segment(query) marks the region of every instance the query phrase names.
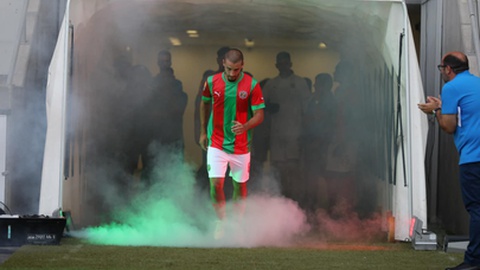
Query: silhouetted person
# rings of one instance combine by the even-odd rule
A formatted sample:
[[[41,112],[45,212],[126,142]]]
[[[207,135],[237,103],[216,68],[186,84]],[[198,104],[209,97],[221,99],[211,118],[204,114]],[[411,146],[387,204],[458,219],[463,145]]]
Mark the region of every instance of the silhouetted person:
[[[96,185],[88,186],[86,193],[89,197],[87,208],[91,206],[92,216],[96,216],[95,213],[108,213],[115,207],[119,206],[128,200],[133,183],[133,176],[138,156],[136,136],[136,122],[139,118],[136,109],[142,107],[148,98],[149,86],[151,82],[151,74],[146,67],[132,64],[133,60],[132,49],[128,46],[111,49],[111,62],[107,61],[110,55],[105,55],[105,61],[98,65],[89,80],[91,88],[94,94],[84,105],[88,107],[88,112],[85,116],[85,142],[85,157],[82,161],[85,167],[84,173],[86,180]],[[107,200],[104,193],[106,189],[113,194],[118,195],[115,201]]]
[[[152,76],[149,70],[144,65],[135,65],[130,67],[127,75],[123,75],[126,80],[126,93],[122,96],[123,101],[118,104],[123,104],[119,111],[123,111],[124,116],[121,122],[124,123],[127,130],[127,137],[125,142],[123,145],[128,156],[127,159],[128,164],[127,171],[130,175],[134,172],[138,164],[138,160],[141,153],[142,144],[137,139],[143,130],[139,129],[136,123],[142,119],[143,115],[141,111],[150,98],[150,87],[152,80]]]
[[[183,118],[188,98],[183,89],[182,83],[175,78],[173,69],[171,67],[171,55],[169,51],[163,50],[158,53],[157,64],[159,68],[159,72],[154,78],[151,87],[151,97],[145,109],[146,123],[144,126],[146,133],[145,141],[147,144],[143,146],[147,148],[142,156],[144,165],[148,172],[151,168],[156,165],[152,163],[152,159],[155,155],[150,145],[154,141],[158,147],[159,145],[161,150],[169,151],[173,154],[179,155],[183,157],[184,146],[183,129]]]
[[[270,108],[266,107],[264,110],[264,119],[262,125],[257,126],[254,132],[254,135],[252,139],[252,151],[251,158],[252,158],[250,178],[254,180],[260,180],[262,178],[264,165],[268,158],[269,142],[269,136],[270,114],[266,111]],[[265,84],[268,82],[269,78],[267,78],[259,82],[260,88],[264,89]],[[259,181],[254,181],[253,183],[259,184]]]
[[[113,77],[110,82],[112,92],[98,99],[104,104],[100,104],[106,114],[96,116],[106,122],[104,127],[106,130],[103,134],[99,133],[103,138],[100,148],[106,147],[101,155],[111,155],[113,162],[119,164],[126,174],[132,174],[134,170],[135,150],[137,146],[135,141],[136,131],[135,121],[138,119],[137,109],[142,107],[148,95],[149,86],[152,78],[150,72],[146,67],[139,65],[133,65],[132,49],[127,46],[117,51],[114,57],[113,68]]]
[[[362,125],[360,101],[358,89],[354,84],[356,78],[354,74],[353,65],[345,60],[341,60],[337,65],[334,74],[334,78],[339,84],[335,92],[335,97],[338,107],[337,121],[335,135],[330,150],[329,157],[326,168],[327,174],[327,187],[329,199],[329,207],[331,211],[336,205],[343,205],[345,211],[354,211],[357,204],[357,183],[356,182],[359,178],[357,168],[357,154],[360,138],[364,128]]]
[[[310,78],[306,77],[304,77],[305,80],[307,84],[309,92],[312,92],[312,80]]]
[[[279,72],[278,76],[268,81],[265,86],[264,91],[266,106],[277,107],[278,111],[270,113],[270,136],[269,140],[270,152],[270,160],[274,169],[278,174],[281,185],[282,194],[289,198],[298,201],[302,198],[301,187],[305,184],[300,167],[301,149],[300,141],[301,131],[301,126],[305,108],[310,95],[307,84],[304,78],[295,75],[292,69],[292,64],[289,52],[279,52],[276,57],[276,67]]]
[[[325,206],[321,203],[325,201],[321,194],[325,194],[324,185],[321,185],[324,180],[328,150],[334,135],[337,116],[337,108],[336,101],[332,92],[333,80],[331,75],[327,73],[320,73],[315,78],[314,91],[308,103],[303,120],[302,131],[303,157],[303,162],[305,170],[305,176],[307,183],[304,190],[306,199],[305,208],[313,212],[320,207]]]
[[[161,122],[156,124],[162,127],[161,128],[160,137],[158,138],[162,145],[175,147],[178,152],[183,154],[184,147],[183,128],[183,116],[187,103],[187,96],[183,89],[182,83],[174,76],[174,71],[171,67],[171,54],[167,51],[160,51],[158,58],[158,65],[161,72],[154,78],[152,87],[155,95],[158,95],[158,102],[161,102],[156,106],[163,108],[163,116]]]

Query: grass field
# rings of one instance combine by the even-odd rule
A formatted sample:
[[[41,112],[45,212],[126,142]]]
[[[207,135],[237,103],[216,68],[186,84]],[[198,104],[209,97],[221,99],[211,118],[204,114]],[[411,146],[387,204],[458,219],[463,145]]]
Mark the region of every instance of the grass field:
[[[278,190],[268,185],[265,192],[261,189],[251,193],[245,203],[247,211],[239,217],[232,202],[227,203],[227,220],[225,228],[225,237],[220,240],[213,240],[215,215],[208,194],[195,188],[195,178],[183,164],[177,165],[168,154],[158,169],[157,183],[131,197],[128,203],[111,204],[121,208],[111,214],[111,222],[97,219],[99,226],[69,231],[71,237],[61,239],[60,245],[24,245],[0,265],[0,269],[65,269],[69,270],[112,269],[133,269],[137,270],[162,269],[279,269],[297,270],[308,269],[441,269],[459,264],[463,258],[463,253],[446,253],[442,251],[415,251],[409,242],[387,243],[385,216],[375,213],[359,215],[354,208],[346,202],[333,206],[328,211],[321,209],[307,215],[296,202],[283,197],[271,190]],[[115,203],[121,193],[110,191]]]
[[[317,242],[314,238],[299,240],[297,244],[293,246],[272,248],[268,247],[250,248],[179,248],[139,246],[120,246],[92,245],[81,239],[75,238],[62,238],[60,245],[26,245],[21,247],[6,261],[0,265],[0,269],[136,269],[144,270],[153,269],[443,269],[447,266],[452,266],[462,262],[463,253],[446,253],[442,251],[417,251],[412,248],[411,244],[402,242],[392,243],[357,244],[353,243],[333,243]]]
[[[142,270],[157,269],[286,269],[290,270],[313,269],[441,269],[459,264],[463,258],[463,253],[446,253],[442,251],[415,251],[409,243],[402,242],[390,243],[386,241],[385,220],[381,214],[361,218],[347,205],[340,205],[330,214],[320,209],[312,216],[306,215],[296,202],[279,196],[260,194],[250,195],[246,203],[247,211],[238,220],[232,204],[227,204],[227,211],[230,215],[225,225],[225,236],[219,240],[213,239],[215,217],[207,196],[196,196],[193,188],[159,186],[130,203],[128,208],[113,217],[116,222],[104,223],[96,227],[89,227],[84,230],[70,231],[70,237],[64,237],[58,245],[26,245],[21,247],[1,265],[0,269],[64,269],[68,270],[113,269],[117,270],[126,269]],[[177,179],[171,176],[166,179]]]

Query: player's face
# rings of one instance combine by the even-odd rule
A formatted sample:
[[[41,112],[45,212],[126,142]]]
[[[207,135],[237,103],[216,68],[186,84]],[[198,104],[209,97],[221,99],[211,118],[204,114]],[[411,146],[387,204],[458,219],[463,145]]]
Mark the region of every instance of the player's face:
[[[448,73],[448,72],[450,68],[451,67],[446,66],[443,61],[442,59],[442,63],[439,67],[439,70],[441,74],[441,76],[444,82],[448,82],[450,79],[447,73]]]
[[[233,82],[237,80],[243,68],[243,61],[240,61],[236,63],[233,63],[227,59],[224,59],[223,64],[225,68],[225,74],[228,80]]]
[[[160,69],[163,70],[171,67],[172,62],[171,61],[171,56],[166,54],[162,54],[158,56],[157,63]]]
[[[292,65],[292,63],[287,59],[280,59],[275,63],[276,67],[279,71],[280,72],[287,72],[291,69]]]

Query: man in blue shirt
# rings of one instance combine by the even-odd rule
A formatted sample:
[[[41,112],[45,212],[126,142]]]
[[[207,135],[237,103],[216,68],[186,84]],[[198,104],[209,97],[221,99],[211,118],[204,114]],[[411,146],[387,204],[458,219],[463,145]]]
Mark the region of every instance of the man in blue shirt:
[[[480,269],[480,78],[473,75],[469,72],[468,58],[461,52],[448,52],[442,59],[442,63],[438,66],[445,84],[442,89],[441,99],[429,96],[426,103],[417,105],[424,113],[435,115],[441,128],[446,132],[454,135],[454,141],[460,157],[460,184],[464,205],[470,216],[469,232],[469,244],[465,253],[464,262],[457,266],[445,270],[471,270]]]

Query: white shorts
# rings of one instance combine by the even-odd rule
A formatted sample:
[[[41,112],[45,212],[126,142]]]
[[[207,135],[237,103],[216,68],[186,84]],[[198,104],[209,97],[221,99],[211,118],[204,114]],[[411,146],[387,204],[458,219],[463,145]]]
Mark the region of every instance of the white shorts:
[[[235,182],[242,183],[247,182],[249,178],[250,158],[250,153],[242,154],[230,154],[216,148],[208,147],[207,152],[207,169],[209,178],[224,178],[228,165],[230,168],[230,175]]]

